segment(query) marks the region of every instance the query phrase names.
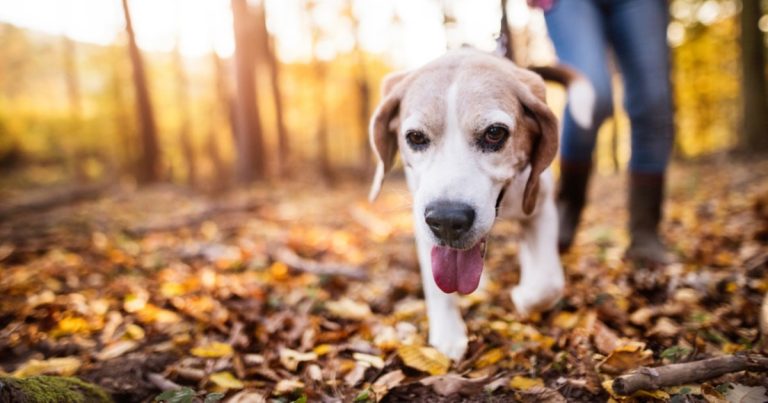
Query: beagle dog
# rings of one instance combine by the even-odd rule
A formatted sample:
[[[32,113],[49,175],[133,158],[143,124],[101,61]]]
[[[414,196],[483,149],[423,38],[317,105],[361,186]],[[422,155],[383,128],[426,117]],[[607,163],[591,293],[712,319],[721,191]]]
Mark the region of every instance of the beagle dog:
[[[497,218],[510,218],[522,221],[524,232],[519,250],[521,270],[520,283],[509,292],[516,308],[523,315],[550,307],[561,297],[564,286],[564,275],[557,248],[557,213],[554,200],[555,183],[548,167],[558,151],[558,124],[555,116],[545,103],[545,84],[540,76],[501,57],[470,49],[460,49],[449,53],[418,69],[390,74],[382,83],[382,98],[370,121],[370,142],[378,161],[369,199],[376,199],[386,173],[392,168],[396,152],[400,150],[409,189],[413,197],[414,229],[429,324],[429,343],[453,360],[460,360],[466,351],[468,338],[455,293],[470,294],[480,285],[487,236]],[[578,121],[588,125],[591,113],[584,101],[570,111]],[[580,89],[586,100],[590,91],[580,82],[568,89]]]

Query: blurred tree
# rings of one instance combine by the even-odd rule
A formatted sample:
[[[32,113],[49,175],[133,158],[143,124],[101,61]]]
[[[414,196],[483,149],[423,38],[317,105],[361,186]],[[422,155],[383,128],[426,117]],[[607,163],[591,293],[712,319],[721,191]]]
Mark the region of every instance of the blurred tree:
[[[356,59],[355,84],[358,97],[358,115],[360,123],[362,137],[360,154],[361,158],[360,167],[361,172],[371,174],[373,166],[372,159],[372,151],[368,139],[368,124],[370,117],[370,98],[371,94],[365,57],[365,53],[361,46],[361,33],[360,24],[358,19],[354,12],[353,6],[354,2],[349,0],[346,6],[346,14],[352,23],[354,43],[353,49]]]
[[[254,12],[256,17],[259,58],[264,61],[269,74],[269,80],[272,98],[274,103],[275,116],[277,132],[278,154],[277,161],[278,166],[277,171],[281,177],[289,173],[290,162],[291,158],[290,138],[285,125],[283,109],[283,98],[280,83],[280,67],[276,52],[275,41],[274,36],[269,33],[266,22],[267,15],[265,7],[264,1],[260,1],[255,7]]]
[[[225,70],[224,63],[214,50],[211,54],[211,58],[213,69],[214,94],[215,94],[211,116],[223,116],[228,124],[228,128],[234,144],[237,144],[235,108],[232,93],[227,78]],[[212,118],[209,121],[211,125],[209,129],[206,149],[209,154],[209,158],[213,166],[215,177],[213,181],[214,187],[213,191],[220,191],[229,187],[230,183],[230,179],[229,170],[221,155],[219,144],[217,137],[217,120]]]
[[[76,49],[75,44],[67,35],[62,35],[62,39],[64,74],[64,78],[66,86],[67,97],[69,105],[69,120],[67,130],[71,136],[80,132],[82,124],[82,99],[79,76],[77,69],[76,58]],[[81,183],[87,181],[87,175],[83,164],[84,160],[81,150],[78,149],[78,144],[68,143],[64,148],[66,155],[64,156],[76,182]]]
[[[328,128],[328,115],[326,94],[327,74],[327,65],[317,54],[318,43],[323,31],[315,19],[314,11],[317,4],[316,0],[309,0],[307,4],[306,9],[309,21],[311,38],[312,63],[315,74],[316,88],[316,97],[318,108],[318,112],[316,130],[317,156],[320,173],[323,179],[331,183],[335,182],[334,173],[332,169],[330,160]]]
[[[236,175],[239,183],[247,183],[264,178],[266,166],[262,127],[259,111],[255,75],[254,35],[255,31],[255,25],[248,5],[247,0],[231,0],[235,38],[236,101],[234,110],[236,118]]]
[[[759,0],[743,0],[741,16],[741,37],[742,81],[742,110],[743,128],[740,144],[743,149],[751,151],[768,151],[768,87],[766,87],[765,41],[763,33],[759,29],[759,20],[763,14],[761,9]]]
[[[501,0],[501,8],[502,14],[500,24],[500,28],[498,42],[498,47],[503,51],[503,55],[510,60],[516,61],[512,37],[512,33],[508,21],[507,0]]]
[[[186,166],[186,179],[189,186],[194,187],[197,185],[198,173],[194,149],[191,137],[191,115],[190,111],[191,107],[188,86],[188,77],[184,66],[184,62],[179,49],[179,38],[177,38],[176,45],[173,52],[174,75],[176,79],[176,104],[179,109],[179,143]]]
[[[140,183],[150,183],[159,181],[161,176],[160,169],[160,154],[156,124],[150,97],[142,56],[137,45],[127,0],[122,0],[124,14],[129,44],[129,51],[131,62],[133,68],[134,84],[136,94],[137,112],[140,123],[141,148],[140,161],[137,167],[137,178]]]

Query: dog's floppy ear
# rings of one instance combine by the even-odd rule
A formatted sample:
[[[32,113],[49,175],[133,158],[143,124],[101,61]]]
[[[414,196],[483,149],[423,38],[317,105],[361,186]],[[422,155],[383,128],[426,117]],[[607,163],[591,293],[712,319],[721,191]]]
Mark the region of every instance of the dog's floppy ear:
[[[533,120],[532,146],[530,158],[531,171],[524,192],[522,209],[527,214],[531,214],[535,208],[539,187],[540,174],[551,164],[558,151],[558,126],[556,117],[546,104],[546,88],[542,79],[536,74],[526,70],[515,67],[515,74],[518,81],[517,96],[523,106],[526,117]]]
[[[385,77],[382,83],[382,99],[372,115],[369,128],[369,141],[377,161],[377,165],[370,192],[369,198],[372,202],[379,193],[385,176],[392,168],[397,150],[397,132],[399,124],[398,111],[404,90],[403,82],[410,72],[395,72]]]

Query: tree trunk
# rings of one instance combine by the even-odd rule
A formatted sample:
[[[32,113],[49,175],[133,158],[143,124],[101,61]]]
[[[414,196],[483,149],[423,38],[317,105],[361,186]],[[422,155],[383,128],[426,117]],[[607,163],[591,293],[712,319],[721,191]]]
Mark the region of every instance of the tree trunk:
[[[315,0],[308,2],[306,9],[309,21],[311,36],[311,48],[313,57],[312,64],[315,72],[316,92],[315,98],[318,102],[317,130],[316,131],[317,157],[318,167],[322,177],[326,181],[332,185],[334,182],[334,176],[331,168],[327,116],[326,93],[327,67],[324,61],[318,59],[315,53],[318,40],[321,34],[321,30],[315,21],[312,13],[317,1]]]
[[[355,42],[354,43],[354,51],[357,61],[356,80],[356,86],[358,93],[358,103],[359,107],[358,112],[361,136],[361,149],[360,155],[361,159],[360,166],[361,172],[366,173],[363,177],[367,180],[367,174],[371,173],[371,168],[373,167],[371,147],[368,140],[368,125],[370,117],[370,87],[368,80],[367,68],[363,51],[360,44],[360,34],[359,21],[350,9],[350,15],[353,25]],[[348,7],[352,8],[351,1]]]
[[[137,180],[142,184],[160,181],[160,154],[157,131],[142,57],[136,42],[135,36],[127,0],[122,0],[122,4],[126,23],[126,29],[129,41],[129,52],[133,70],[134,83],[136,95],[137,112],[140,124],[141,150],[140,162],[137,168]]]
[[[762,13],[759,0],[742,0],[743,5],[741,16],[742,95],[743,111],[743,130],[740,144],[742,149],[752,151],[768,151],[768,87],[766,87],[765,54],[764,34],[759,30],[758,23]]]
[[[280,66],[277,58],[274,37],[269,34],[266,23],[266,10],[262,1],[256,8],[258,36],[261,42],[260,50],[262,51],[262,57],[265,62],[268,69],[270,80],[270,87],[275,109],[275,115],[277,131],[278,155],[277,161],[278,165],[277,171],[281,177],[289,174],[290,162],[290,138],[285,125],[283,114],[283,104],[282,93],[280,83]]]
[[[255,75],[253,38],[254,26],[246,0],[231,0],[235,38],[236,101],[235,107],[236,125],[236,138],[237,178],[240,183],[248,183],[258,179],[263,179],[266,165],[264,158],[262,128],[258,108]]]
[[[179,143],[186,166],[186,178],[187,184],[191,187],[195,187],[197,183],[197,167],[194,152],[194,147],[191,138],[191,120],[190,103],[188,87],[188,79],[179,48],[178,40],[173,55],[176,83],[176,101],[180,114]]]
[[[62,38],[64,65],[64,77],[66,85],[69,107],[69,123],[67,128],[69,136],[78,136],[82,127],[82,98],[80,88],[80,83],[76,61],[76,50],[74,42],[64,34]],[[68,166],[75,180],[78,184],[82,184],[88,181],[87,174],[84,165],[83,153],[81,147],[76,144],[71,144],[64,147]]]

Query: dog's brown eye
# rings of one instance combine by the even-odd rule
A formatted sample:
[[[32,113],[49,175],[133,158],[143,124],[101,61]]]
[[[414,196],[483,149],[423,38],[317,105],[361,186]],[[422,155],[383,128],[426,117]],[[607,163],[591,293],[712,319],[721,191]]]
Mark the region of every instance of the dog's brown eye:
[[[508,129],[504,126],[496,124],[497,125],[492,125],[485,129],[478,142],[478,146],[485,152],[491,152],[500,150],[504,144],[509,135]]]
[[[412,149],[416,151],[420,151],[426,148],[430,144],[430,139],[422,132],[415,130],[411,130],[406,133],[406,140],[408,144]]]

